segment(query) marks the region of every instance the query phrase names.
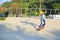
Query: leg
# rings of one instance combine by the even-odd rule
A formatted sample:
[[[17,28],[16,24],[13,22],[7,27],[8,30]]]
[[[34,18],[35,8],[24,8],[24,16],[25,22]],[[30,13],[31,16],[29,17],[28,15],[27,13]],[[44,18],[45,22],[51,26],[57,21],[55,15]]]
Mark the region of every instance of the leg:
[[[38,31],[41,30],[42,24],[42,19],[41,22],[39,26]]]
[[[45,20],[43,20],[44,25],[43,23],[42,27],[44,27],[45,23]]]
[[[43,29],[45,24],[45,20],[43,20],[43,24],[41,28]]]
[[[40,29],[42,26],[42,19],[40,24],[39,27]]]

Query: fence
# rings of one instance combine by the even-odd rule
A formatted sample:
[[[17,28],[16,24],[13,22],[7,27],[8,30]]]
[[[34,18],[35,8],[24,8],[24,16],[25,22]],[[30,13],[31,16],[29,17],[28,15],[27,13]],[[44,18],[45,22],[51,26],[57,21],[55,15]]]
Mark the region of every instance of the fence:
[[[10,17],[29,17],[34,16],[36,16],[34,17],[39,16],[39,8],[18,8],[16,9],[8,8],[8,12],[7,10],[8,14],[7,16]],[[52,18],[56,18],[56,17],[60,18],[60,9],[42,9],[43,11],[47,11],[47,13],[45,13],[46,17]],[[6,12],[6,14],[7,14],[7,13]]]

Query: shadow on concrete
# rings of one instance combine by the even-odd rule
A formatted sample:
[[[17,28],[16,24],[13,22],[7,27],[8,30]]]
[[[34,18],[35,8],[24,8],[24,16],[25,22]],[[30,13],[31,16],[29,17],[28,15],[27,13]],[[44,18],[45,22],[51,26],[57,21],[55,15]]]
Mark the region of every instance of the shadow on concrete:
[[[15,31],[11,29],[7,28],[7,26],[3,24],[0,24],[0,40],[22,40],[22,38],[18,39],[17,35],[23,36],[20,34],[26,35],[23,30],[26,30],[24,29],[19,29],[17,26],[17,29],[19,30]],[[9,26],[10,26],[10,25],[9,24]]]
[[[60,30],[56,29],[53,31],[49,31],[47,32],[55,36],[54,40],[60,40]]]
[[[0,40],[46,40],[48,39],[40,36],[36,36],[39,34],[33,35],[35,36],[30,35],[25,32],[26,29],[21,29],[20,26],[16,26],[16,28],[19,30],[15,31],[8,28],[7,27],[5,24],[0,24]]]
[[[23,23],[32,25],[37,31],[37,29],[38,25],[34,23],[27,21],[20,21]],[[37,26],[37,27],[36,28],[36,26]]]

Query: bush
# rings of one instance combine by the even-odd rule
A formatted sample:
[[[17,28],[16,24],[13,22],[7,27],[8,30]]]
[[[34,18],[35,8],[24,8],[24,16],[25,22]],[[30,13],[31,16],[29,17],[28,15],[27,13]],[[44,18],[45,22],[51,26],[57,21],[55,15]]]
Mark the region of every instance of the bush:
[[[0,17],[0,20],[5,20],[5,17]]]

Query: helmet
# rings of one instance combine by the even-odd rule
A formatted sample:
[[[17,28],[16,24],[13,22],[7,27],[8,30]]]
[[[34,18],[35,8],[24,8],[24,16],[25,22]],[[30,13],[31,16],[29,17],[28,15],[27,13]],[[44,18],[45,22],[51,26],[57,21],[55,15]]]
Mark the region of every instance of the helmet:
[[[43,13],[42,9],[41,11],[40,9],[39,14],[42,15]]]

